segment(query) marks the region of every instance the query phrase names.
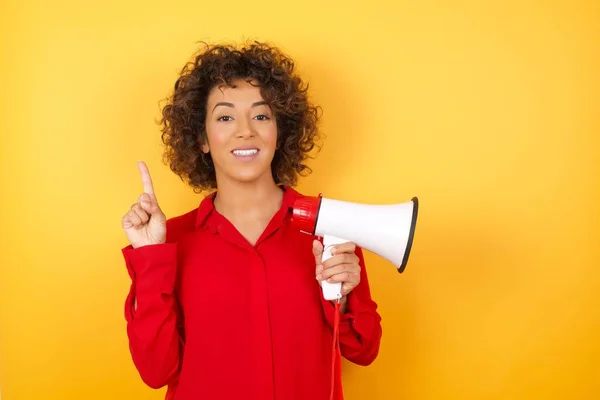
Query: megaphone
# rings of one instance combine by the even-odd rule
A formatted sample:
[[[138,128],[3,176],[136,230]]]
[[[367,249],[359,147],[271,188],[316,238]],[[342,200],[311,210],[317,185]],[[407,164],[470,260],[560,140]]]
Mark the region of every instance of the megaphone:
[[[409,201],[404,203],[384,205],[364,204],[325,198],[320,194],[316,196],[302,196],[296,199],[292,207],[292,224],[304,233],[318,236],[323,238],[323,261],[332,257],[331,250],[335,245],[351,241],[361,248],[377,254],[395,265],[399,273],[403,272],[407,265],[414,237],[419,205],[418,198],[414,197]],[[336,300],[342,297],[340,283],[331,283],[321,281],[322,289],[325,300]]]

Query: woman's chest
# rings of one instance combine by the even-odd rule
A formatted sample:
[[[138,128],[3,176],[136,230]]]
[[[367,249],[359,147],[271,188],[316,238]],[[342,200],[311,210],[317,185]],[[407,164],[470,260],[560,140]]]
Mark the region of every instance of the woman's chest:
[[[289,235],[280,232],[260,243],[257,247],[240,245],[218,235],[200,234],[186,241],[180,251],[177,295],[185,318],[219,319],[226,313],[251,323],[266,311],[276,313],[278,309],[284,307],[290,312],[300,313],[320,305],[320,289],[315,277],[315,261],[312,252],[312,237],[303,234]]]

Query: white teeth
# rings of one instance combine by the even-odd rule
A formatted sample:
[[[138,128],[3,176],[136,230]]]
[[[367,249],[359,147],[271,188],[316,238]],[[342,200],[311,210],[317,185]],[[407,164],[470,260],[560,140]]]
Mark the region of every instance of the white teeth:
[[[257,154],[258,150],[256,149],[248,149],[246,150],[234,150],[233,153],[234,155],[241,156],[248,156]]]

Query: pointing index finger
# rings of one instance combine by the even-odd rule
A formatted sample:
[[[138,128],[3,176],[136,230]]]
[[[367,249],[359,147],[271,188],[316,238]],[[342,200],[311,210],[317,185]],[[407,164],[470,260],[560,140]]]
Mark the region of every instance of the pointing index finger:
[[[155,197],[154,190],[151,177],[148,169],[146,165],[143,161],[139,161],[138,163],[138,167],[142,178],[143,187],[144,191],[153,197]]]

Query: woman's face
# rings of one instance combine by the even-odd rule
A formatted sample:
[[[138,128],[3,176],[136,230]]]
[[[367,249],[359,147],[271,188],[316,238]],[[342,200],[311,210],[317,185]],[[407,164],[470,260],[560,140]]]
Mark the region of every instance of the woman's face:
[[[261,95],[259,87],[252,85],[243,79],[232,82],[232,86],[219,86],[212,89],[207,99],[206,124],[207,143],[202,143],[202,151],[206,153],[210,152],[215,168],[217,180],[230,179],[243,182],[249,182],[267,178],[272,180],[271,163],[276,149],[277,135],[277,126],[275,118],[271,110],[265,103]]]

